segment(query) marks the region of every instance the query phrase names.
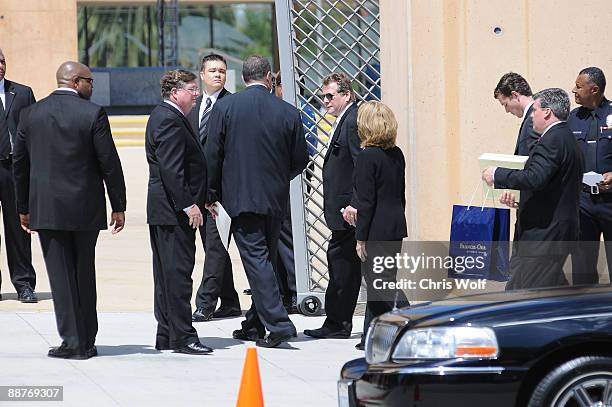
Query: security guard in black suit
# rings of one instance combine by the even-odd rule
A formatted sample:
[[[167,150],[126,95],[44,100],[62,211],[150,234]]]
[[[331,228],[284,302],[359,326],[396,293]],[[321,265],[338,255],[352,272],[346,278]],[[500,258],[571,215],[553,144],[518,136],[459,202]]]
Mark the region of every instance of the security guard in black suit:
[[[612,103],[604,97],[606,82],[604,74],[599,68],[589,67],[582,70],[577,77],[573,91],[577,105],[581,105],[570,113],[568,123],[577,140],[583,152],[585,160],[585,172],[592,171],[603,175],[603,181],[592,188],[584,183],[580,199],[580,237],[581,243],[579,252],[573,256],[572,264],[573,284],[597,284],[599,279],[597,268],[599,249],[599,243],[602,232],[604,236],[608,266],[608,271],[612,277],[612,246],[607,242],[612,240]]]
[[[242,323],[242,328],[233,332],[233,338],[243,340],[256,340],[256,346],[275,347],[295,336],[296,330],[281,302],[275,271],[279,236],[289,197],[289,185],[291,180],[306,168],[308,157],[304,132],[299,111],[294,107],[270,94],[272,75],[269,62],[261,56],[251,56],[243,62],[242,76],[247,88],[242,91],[219,100],[211,112],[205,151],[208,176],[207,208],[216,214],[214,203],[219,201],[232,219],[231,230],[240,254],[252,293],[252,304]],[[270,332],[266,337],[262,337],[266,330]]]
[[[36,102],[31,88],[5,78],[6,68],[6,62],[4,54],[0,48],[0,200],[4,229],[4,235],[7,261],[11,280],[18,294],[18,300],[24,303],[36,303],[38,299],[35,292],[36,276],[32,263],[31,246],[31,239],[29,234],[22,230],[16,208],[15,189],[13,178],[12,161],[12,152],[21,113],[26,108]],[[0,287],[2,282],[2,278],[0,273]]]
[[[206,210],[204,225],[199,230],[205,254],[203,276],[195,298],[196,308],[192,316],[192,322],[201,322],[208,321],[214,318],[223,318],[241,315],[240,302],[234,286],[231,258],[223,245],[214,220]],[[200,74],[203,84],[202,94],[196,99],[196,104],[187,117],[195,132],[203,148],[206,144],[208,119],[216,101],[232,94],[225,89],[227,63],[222,55],[210,54],[202,58]],[[220,307],[216,309],[217,303],[220,298]],[[206,181],[206,173],[203,177]]]

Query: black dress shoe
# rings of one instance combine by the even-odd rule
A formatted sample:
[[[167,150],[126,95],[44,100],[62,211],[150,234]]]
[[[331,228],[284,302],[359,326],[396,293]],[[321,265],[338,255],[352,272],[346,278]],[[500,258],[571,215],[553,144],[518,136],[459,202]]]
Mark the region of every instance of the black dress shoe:
[[[252,330],[239,329],[234,331],[233,330],[232,337],[235,339],[246,341],[257,341],[264,338],[266,334],[258,334],[256,331]]]
[[[287,341],[292,338],[298,335],[295,333],[291,333],[287,334],[269,334],[264,338],[256,341],[256,346],[260,347],[269,348],[273,348],[279,346],[283,342]]]
[[[221,318],[238,317],[242,315],[242,311],[239,309],[229,308],[221,306],[218,310],[216,310],[213,314],[213,318]]]
[[[70,349],[63,344],[59,346],[52,348],[48,351],[48,356],[50,357],[67,359],[71,359],[84,360],[89,358],[93,356],[89,356],[89,350],[84,354],[79,353],[73,349]]]
[[[200,307],[195,310],[195,311],[192,316],[192,322],[203,322],[210,321],[213,317],[213,311],[208,311],[204,308]]]
[[[352,332],[345,330],[333,330],[327,327],[323,326],[323,327],[317,329],[309,330],[304,330],[304,334],[314,338],[325,339],[329,338],[346,339],[350,338]]]
[[[204,345],[198,341],[187,345],[181,348],[173,350],[176,353],[180,353],[194,355],[204,355],[212,353],[213,349]]]
[[[358,350],[364,351],[365,350],[365,346],[364,344],[360,342],[355,345],[355,348]]]
[[[22,290],[22,291],[18,293],[18,300],[22,302],[23,303],[37,303],[38,301],[37,295],[28,287]]]

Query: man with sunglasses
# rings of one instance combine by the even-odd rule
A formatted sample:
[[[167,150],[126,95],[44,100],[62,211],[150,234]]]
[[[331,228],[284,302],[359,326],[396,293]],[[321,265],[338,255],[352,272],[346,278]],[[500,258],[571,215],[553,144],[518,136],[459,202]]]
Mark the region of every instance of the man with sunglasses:
[[[305,335],[317,338],[349,338],[352,330],[352,318],[355,309],[361,281],[360,260],[355,250],[356,244],[354,224],[358,212],[351,205],[352,198],[352,178],[355,160],[361,149],[357,129],[357,107],[350,79],[345,73],[332,73],[324,78],[321,98],[328,112],[336,117],[330,136],[330,140],[323,167],[324,213],[327,226],[333,232],[328,246],[327,257],[329,273],[329,281],[325,296],[326,320],[321,328],[303,331]]]
[[[107,229],[105,186],[112,207],[111,222],[113,235],[124,228],[126,204],[126,190],[121,164],[111,133],[109,121],[103,108],[86,100],[91,96],[93,79],[88,67],[77,62],[64,62],[56,73],[58,88],[49,96],[23,111],[13,149],[13,167],[16,189],[16,203],[22,227],[27,231],[34,230],[38,232],[52,292],[57,325],[62,344],[48,351],[48,357],[71,359],[87,359],[97,355],[95,341],[98,328],[96,309],[95,248],[100,230]]]
[[[36,277],[32,262],[30,235],[21,229],[15,203],[15,192],[12,174],[12,156],[14,140],[16,136],[21,111],[36,102],[31,88],[5,78],[6,68],[6,60],[2,50],[0,48],[0,199],[5,233],[4,233],[7,255],[7,260],[11,281],[17,292],[19,301],[26,303],[36,303],[38,300],[35,291]],[[2,281],[0,273],[0,286]]]

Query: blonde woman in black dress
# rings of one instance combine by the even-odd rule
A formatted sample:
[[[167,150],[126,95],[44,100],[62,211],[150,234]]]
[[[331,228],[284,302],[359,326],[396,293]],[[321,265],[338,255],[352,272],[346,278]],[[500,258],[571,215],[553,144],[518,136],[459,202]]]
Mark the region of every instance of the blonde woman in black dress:
[[[402,151],[395,144],[397,133],[397,122],[391,109],[382,103],[374,101],[362,103],[359,108],[357,121],[362,150],[357,158],[353,174],[353,186],[354,190],[352,206],[357,209],[357,216],[347,215],[345,220],[356,227],[357,253],[362,261],[362,272],[368,288],[368,298],[364,326],[364,336],[370,323],[373,318],[393,309],[394,305],[401,306],[407,305],[406,297],[402,291],[381,288],[381,281],[396,281],[397,268],[386,268],[381,272],[373,272],[373,256],[394,256],[401,251],[401,242],[407,235],[407,227],[405,217],[405,161]],[[363,348],[364,337],[361,342],[356,348]]]

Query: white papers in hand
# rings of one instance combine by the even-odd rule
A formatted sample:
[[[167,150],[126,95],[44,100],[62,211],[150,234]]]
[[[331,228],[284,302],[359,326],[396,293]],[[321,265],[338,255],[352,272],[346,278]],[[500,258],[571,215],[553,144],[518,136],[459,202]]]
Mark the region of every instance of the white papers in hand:
[[[582,181],[583,183],[592,187],[596,186],[599,182],[603,181],[603,175],[592,171],[583,174],[583,179]]]
[[[229,252],[229,243],[231,224],[231,218],[228,214],[223,207],[220,202],[217,201],[213,203],[217,215],[215,222],[222,242],[227,252]]]

